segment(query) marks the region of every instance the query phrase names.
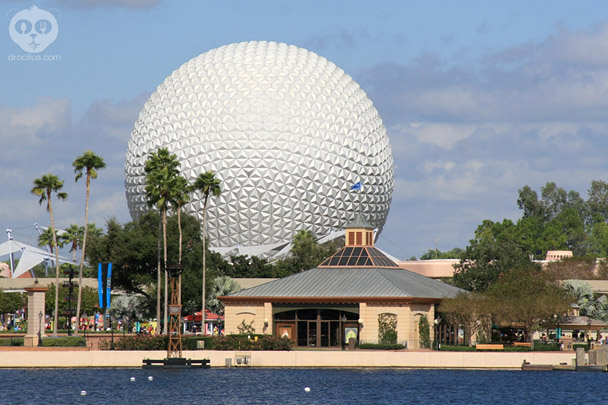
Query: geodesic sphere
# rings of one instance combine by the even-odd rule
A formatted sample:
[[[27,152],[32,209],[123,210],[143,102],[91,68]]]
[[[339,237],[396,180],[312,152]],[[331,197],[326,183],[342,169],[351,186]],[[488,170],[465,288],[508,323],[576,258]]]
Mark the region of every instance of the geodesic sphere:
[[[382,229],[389,211],[393,187],[393,160],[385,127],[367,95],[342,69],[316,54],[294,46],[270,42],[242,42],[211,50],[187,62],[171,74],[149,98],[139,116],[131,135],[126,156],[125,179],[126,194],[131,217],[136,218],[146,210],[144,165],[149,154],[162,147],[177,155],[183,175],[192,183],[200,173],[212,170],[221,181],[222,194],[218,197],[210,196],[208,204],[208,233],[211,246],[220,247],[269,245],[289,241],[298,230],[309,230],[319,237],[342,229],[360,211],[372,225]],[[197,191],[183,210],[203,219],[203,195]],[[351,186],[360,181],[363,187],[360,192],[350,191]]]

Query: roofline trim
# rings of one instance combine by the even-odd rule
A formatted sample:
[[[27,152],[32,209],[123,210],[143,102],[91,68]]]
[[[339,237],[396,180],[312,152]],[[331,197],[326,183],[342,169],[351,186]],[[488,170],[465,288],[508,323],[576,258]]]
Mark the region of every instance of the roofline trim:
[[[291,297],[247,296],[222,296],[217,298],[224,303],[258,303],[262,302],[279,303],[399,303],[410,304],[414,303],[427,304],[434,304],[439,303],[445,298],[415,297]]]

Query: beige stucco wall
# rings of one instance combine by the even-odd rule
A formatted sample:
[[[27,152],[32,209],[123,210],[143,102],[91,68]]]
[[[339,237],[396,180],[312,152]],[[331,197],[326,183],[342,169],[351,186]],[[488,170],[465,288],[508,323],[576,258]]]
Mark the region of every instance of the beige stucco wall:
[[[232,359],[232,364],[236,364],[235,357],[251,356],[251,365],[255,367],[429,367],[452,368],[520,368],[524,360],[536,364],[555,364],[566,363],[571,364],[574,354],[558,352],[513,352],[509,353],[469,352],[399,351],[340,351],[257,351],[243,352],[227,351],[184,351],[182,357],[196,359],[208,358],[212,367],[224,367],[227,359]],[[27,367],[141,367],[143,358],[162,359],[166,357],[166,351],[56,351],[22,350],[0,351],[0,368]]]
[[[225,306],[225,322],[226,334],[235,334],[239,333],[238,327],[244,320],[247,325],[252,321],[256,333],[272,334],[273,328],[272,303],[259,303],[241,304],[237,305],[228,303]],[[266,325],[265,321],[266,319],[268,322]]]
[[[364,343],[378,343],[378,315],[385,313],[389,313],[397,315],[397,343],[406,344],[406,348],[415,349],[419,348],[419,339],[418,328],[419,316],[426,315],[429,322],[431,339],[432,341],[434,337],[434,329],[433,325],[434,315],[434,306],[431,304],[374,304],[360,303],[360,319],[362,322],[360,325],[360,341]]]

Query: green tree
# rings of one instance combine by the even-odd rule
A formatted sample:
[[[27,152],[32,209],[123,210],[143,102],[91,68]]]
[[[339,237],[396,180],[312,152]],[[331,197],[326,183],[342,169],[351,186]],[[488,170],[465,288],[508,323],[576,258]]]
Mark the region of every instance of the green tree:
[[[276,277],[276,267],[269,263],[267,259],[255,256],[235,255],[230,257],[229,266],[222,270],[221,274],[226,276],[240,278],[244,277],[259,278]]]
[[[464,251],[459,248],[454,248],[444,252],[434,249],[429,249],[427,252],[420,256],[420,260],[446,259],[460,259]]]
[[[604,222],[596,222],[590,225],[590,233],[587,240],[587,252],[595,257],[608,257],[608,223]]]
[[[102,157],[95,154],[91,151],[87,150],[80,156],[75,159],[72,164],[76,173],[75,182],[84,176],[86,176],[85,185],[85,212],[84,227],[82,241],[82,249],[79,270],[79,283],[76,314],[77,319],[80,319],[81,304],[82,298],[82,282],[86,250],[88,230],[88,220],[90,193],[90,188],[91,180],[97,178],[97,171],[103,169],[106,165]],[[75,333],[78,334],[78,328]]]
[[[574,299],[566,290],[556,283],[548,280],[542,271],[519,268],[506,273],[490,286],[487,292],[492,304],[492,312],[497,322],[520,325],[525,332],[530,343],[532,343],[532,332],[544,323],[549,322],[556,316],[560,316],[568,311]]]
[[[151,317],[156,316],[156,299],[151,294],[157,295],[156,283],[157,269],[157,248],[159,215],[157,211],[151,211],[130,222],[121,225],[114,218],[107,222],[107,233],[99,237],[91,238],[87,258],[90,263],[105,262],[113,262],[113,276],[112,283],[114,288],[140,296],[145,308],[152,311]],[[184,314],[190,314],[200,309],[203,247],[200,222],[193,216],[182,213],[181,224],[183,235],[182,282],[182,305]],[[178,222],[174,215],[167,218],[168,262],[177,262],[179,253],[177,240]],[[223,275],[230,266],[218,253],[207,252],[208,277],[215,277],[220,271]]]
[[[206,254],[207,246],[206,242],[207,232],[207,208],[209,195],[218,196],[222,193],[220,187],[221,181],[215,177],[215,175],[212,171],[208,171],[200,174],[196,179],[194,183],[194,189],[197,190],[203,194],[203,227],[202,231],[203,239],[203,264],[202,287],[202,312],[201,310],[202,319],[201,323],[203,330],[205,323],[206,288]]]
[[[545,222],[545,216],[546,218],[545,210],[543,204],[539,201],[537,192],[532,189],[526,184],[522,189],[519,190],[519,195],[517,201],[517,203],[520,209],[523,210],[523,218],[535,218],[543,223]]]
[[[42,205],[42,203],[46,201],[46,208],[49,213],[51,222],[51,232],[53,236],[53,245],[55,254],[56,274],[56,285],[59,285],[59,262],[57,238],[51,199],[51,198],[54,193],[59,200],[64,200],[68,197],[67,193],[60,191],[63,187],[63,182],[56,175],[50,174],[45,174],[41,177],[34,180],[31,193],[39,197],[39,204]],[[53,333],[57,335],[58,310],[59,306],[58,301],[56,296],[55,300],[54,323],[54,328]]]
[[[341,247],[340,242],[334,241],[319,245],[314,234],[310,231],[301,230],[296,233],[293,239],[289,256],[282,260],[276,261],[274,265],[273,277],[283,277],[316,267],[326,259],[332,255]]]
[[[150,154],[145,164],[146,181],[145,192],[149,207],[156,207],[159,211],[161,215],[165,276],[164,291],[164,306],[163,329],[163,334],[167,334],[168,286],[167,259],[167,242],[166,225],[167,211],[176,194],[177,180],[179,176],[179,168],[180,164],[175,154],[171,154],[167,148],[160,148],[159,150]],[[158,318],[159,322],[161,318],[160,309],[161,305],[160,303],[161,297],[160,293],[161,275],[160,259],[159,257],[158,268],[157,282],[159,286],[158,291],[157,304]]]
[[[448,321],[456,326],[462,327],[469,347],[473,345],[473,337],[478,335],[481,330],[488,339],[489,335],[488,330],[491,325],[491,316],[489,300],[486,294],[475,292],[462,292],[452,298],[447,298],[443,300],[438,309],[438,311],[446,317]]]
[[[453,281],[454,285],[469,291],[485,291],[489,285],[498,279],[500,275],[508,272],[514,268],[528,268],[536,266],[530,259],[530,252],[526,250],[522,243],[522,239],[512,221],[504,219],[502,223],[486,220],[476,229],[475,236],[462,254],[460,261],[455,267]]]
[[[591,182],[591,186],[588,192],[588,198],[587,203],[589,211],[589,223],[606,223],[608,220],[608,183],[600,180],[595,180]]]
[[[69,302],[67,299],[69,295],[69,287],[62,285],[60,285],[58,297],[55,293],[56,289],[54,284],[50,284],[45,296],[45,309],[46,313],[50,313],[53,309],[53,303],[57,297],[59,304],[59,310],[63,313],[68,311],[69,307]],[[85,286],[83,289],[83,293],[81,302],[83,311],[91,314],[98,310],[98,293],[96,289]],[[75,308],[69,308],[73,311]]]
[[[11,293],[0,290],[0,314],[5,314],[14,313],[23,308],[27,305],[27,298],[24,293],[10,292]]]
[[[595,258],[588,256],[587,257],[580,256],[576,257],[563,258],[561,261],[550,262],[545,265],[544,272],[550,280],[558,281],[568,279],[592,279],[603,278],[605,271],[601,271],[606,267],[604,263],[596,263]]]

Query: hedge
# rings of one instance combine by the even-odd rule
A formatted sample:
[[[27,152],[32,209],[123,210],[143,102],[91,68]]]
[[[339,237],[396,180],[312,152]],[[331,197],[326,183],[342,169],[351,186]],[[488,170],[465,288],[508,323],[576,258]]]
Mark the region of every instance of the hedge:
[[[0,346],[23,346],[24,344],[24,338],[20,337],[15,337],[13,338],[0,338]]]
[[[86,342],[84,337],[78,336],[67,336],[65,337],[45,337],[41,339],[43,347],[82,347],[86,346]]]
[[[358,345],[360,349],[382,350],[400,350],[405,349],[405,346],[401,344],[387,344],[377,343],[379,344],[371,343],[363,343]]]
[[[561,349],[559,344],[551,343],[535,343],[533,349],[528,347],[516,346],[505,346],[503,350],[488,350],[491,352],[497,351],[514,352],[542,351],[560,351]],[[463,345],[448,345],[442,344],[440,350],[443,351],[478,351],[475,346],[470,347]]]
[[[197,350],[197,341],[205,341],[204,347],[208,350],[291,350],[293,343],[289,338],[280,338],[268,335],[227,335],[229,336],[182,337],[182,350]],[[115,350],[167,350],[169,336],[163,335],[150,336],[148,335],[141,335],[139,336],[130,336],[124,337],[114,343]],[[106,340],[102,348],[109,349],[110,344]]]

